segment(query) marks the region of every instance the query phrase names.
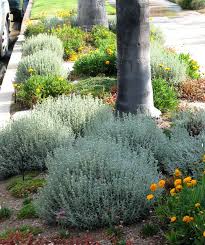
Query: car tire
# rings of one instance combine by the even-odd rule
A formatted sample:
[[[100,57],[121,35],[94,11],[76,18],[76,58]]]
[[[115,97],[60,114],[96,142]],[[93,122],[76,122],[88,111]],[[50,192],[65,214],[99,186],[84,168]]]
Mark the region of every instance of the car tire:
[[[0,53],[1,57],[3,57],[7,54],[9,46],[9,31],[8,22],[6,21],[4,26],[3,33],[1,37],[0,43],[1,41],[1,46],[0,46],[1,48]]]

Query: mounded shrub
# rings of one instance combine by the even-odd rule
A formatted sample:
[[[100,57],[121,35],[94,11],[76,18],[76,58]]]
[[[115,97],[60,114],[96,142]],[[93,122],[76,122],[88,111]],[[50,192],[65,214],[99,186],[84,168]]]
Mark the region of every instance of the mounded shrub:
[[[154,42],[151,47],[151,67],[152,77],[153,79],[157,78],[161,78],[165,80],[172,85],[177,85],[186,80],[187,76],[186,73],[187,69],[187,65],[182,61],[179,58],[177,54],[162,47],[155,42]]]
[[[20,62],[17,69],[16,78],[16,82],[23,82],[27,80],[30,76],[35,75],[53,75],[65,77],[67,76],[67,73],[63,66],[63,62],[61,58],[57,57],[56,54],[48,50],[42,50],[23,58]]]
[[[140,147],[138,146],[151,150],[154,154],[155,158],[160,162],[162,157],[163,145],[166,144],[166,137],[161,129],[157,125],[155,121],[151,118],[141,114],[124,116],[123,118],[118,118],[116,119],[115,115],[111,114],[109,118],[103,123],[99,123],[98,121],[93,121],[89,127],[86,132],[87,135],[94,135],[98,138],[104,139],[106,140],[110,138],[117,143],[119,142],[132,150],[136,151]]]
[[[88,125],[94,120],[97,120],[99,124],[102,121],[107,120],[112,112],[111,108],[103,103],[102,100],[88,96],[83,97],[79,96],[72,95],[70,96],[63,96],[56,98],[58,99],[49,98],[42,103],[41,105],[37,105],[35,110],[42,114],[47,114],[57,121],[60,120],[62,124],[72,129],[75,135],[83,134]]]
[[[60,148],[55,150],[54,156],[48,157],[47,162],[49,173],[46,186],[41,192],[35,206],[39,215],[49,223],[59,223],[62,225],[86,229],[90,229],[117,224],[121,221],[125,223],[130,223],[134,222],[145,214],[149,205],[146,199],[149,189],[149,184],[158,179],[158,172],[157,163],[150,152],[139,147],[137,152],[133,152],[119,143],[114,143],[110,140],[106,141],[98,138],[80,138],[75,145],[65,148]]]
[[[25,107],[25,106],[31,108],[37,103],[40,103],[49,96],[56,97],[63,94],[67,94],[71,93],[73,85],[70,83],[65,79],[61,77],[53,76],[50,75],[46,76],[35,75],[33,76],[32,76],[27,80],[23,83],[16,85],[16,101]]]
[[[43,170],[46,168],[45,163],[45,159],[48,153],[53,151],[57,147],[64,144],[64,143],[68,144],[69,139],[73,138],[72,132],[69,128],[65,128],[60,122],[52,120],[52,118],[47,115],[38,113],[35,112],[28,116],[14,121],[0,131],[0,177],[5,178],[14,175],[20,174],[26,171],[31,170]]]
[[[56,55],[60,57],[61,58],[63,57],[64,51],[62,42],[55,36],[50,35],[46,34],[40,34],[35,37],[30,37],[32,38],[27,39],[23,45],[22,51],[22,55],[25,56],[31,55],[41,50],[45,50],[46,49],[56,53]]]

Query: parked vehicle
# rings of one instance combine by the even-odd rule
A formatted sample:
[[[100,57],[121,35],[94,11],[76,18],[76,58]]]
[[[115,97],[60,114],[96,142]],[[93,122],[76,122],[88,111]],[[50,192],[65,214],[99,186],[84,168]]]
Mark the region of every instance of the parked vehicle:
[[[8,0],[0,0],[0,57],[3,57],[7,54],[9,45],[9,37],[10,19],[10,10]]]
[[[9,0],[9,1],[11,12],[13,15],[13,17],[14,21],[18,21],[22,19],[26,8],[28,3],[28,0]]]

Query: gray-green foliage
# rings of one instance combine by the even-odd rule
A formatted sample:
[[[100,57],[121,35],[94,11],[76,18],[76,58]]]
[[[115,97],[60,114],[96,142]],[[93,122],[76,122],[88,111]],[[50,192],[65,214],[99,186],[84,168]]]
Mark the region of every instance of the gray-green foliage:
[[[10,124],[0,131],[0,177],[3,178],[18,174],[27,170],[40,169],[40,170],[45,169],[45,159],[48,153],[53,151],[53,149],[61,145],[67,144],[72,137],[72,133],[70,129],[63,126],[60,122],[52,120],[52,118],[45,114],[41,114],[36,112],[26,117],[16,120]]]
[[[155,121],[151,118],[141,114],[124,116],[124,118],[117,118],[111,113],[109,119],[104,121],[104,123],[100,123],[97,121],[93,121],[89,128],[88,128],[86,133],[89,135],[95,135],[99,138],[108,139],[110,136],[116,143],[120,142],[133,150],[135,150],[140,146],[147,149],[151,150],[154,154],[157,160],[161,161],[161,157],[163,150],[163,145],[166,144],[166,137],[161,129],[157,125]]]
[[[23,82],[28,79],[31,75],[53,75],[65,77],[67,76],[67,72],[63,66],[63,60],[54,53],[52,51],[46,50],[41,50],[31,55],[24,57],[20,62],[17,69],[16,78],[16,82]]]
[[[89,138],[79,138],[76,144],[69,147],[56,149],[53,156],[48,157],[47,162],[49,173],[46,186],[41,192],[36,205],[38,214],[49,223],[53,223],[57,222],[67,226],[90,229],[115,224],[119,224],[119,220],[125,223],[132,223],[145,214],[150,203],[145,199],[149,191],[149,186],[153,181],[157,181],[159,176],[158,173],[157,163],[152,154],[148,151],[139,147],[136,151],[132,151],[119,143],[113,142],[111,138],[106,140],[87,137]]]
[[[57,99],[50,98],[45,101],[40,105],[36,106],[36,110],[43,114],[49,114],[53,118],[61,121],[63,125],[71,128],[75,135],[84,134],[85,128],[90,124],[92,120],[96,120],[99,124],[103,121],[110,117],[112,111],[110,107],[104,104],[103,104],[102,100],[88,96],[83,97],[75,95],[69,96],[62,96]]]
[[[186,76],[187,65],[181,61],[179,59],[175,53],[166,50],[156,42],[153,42],[151,48],[151,64],[152,78],[161,78],[173,85],[177,85],[186,80],[187,74]]]
[[[41,50],[46,50],[44,49],[50,50],[50,51],[55,53],[56,55],[57,56],[61,58],[63,57],[64,51],[63,45],[60,39],[59,39],[55,36],[50,35],[46,34],[39,34],[39,35],[28,38],[23,45],[22,50],[22,55],[25,56],[31,55]]]

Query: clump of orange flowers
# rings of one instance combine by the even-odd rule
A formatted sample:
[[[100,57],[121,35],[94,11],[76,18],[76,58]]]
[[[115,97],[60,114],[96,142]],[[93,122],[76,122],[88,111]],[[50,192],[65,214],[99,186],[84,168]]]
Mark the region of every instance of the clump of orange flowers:
[[[157,183],[153,183],[150,185],[150,189],[153,193],[154,192],[159,188],[164,188],[166,183],[166,181],[162,179]],[[148,194],[147,196],[147,200],[152,200],[154,197],[154,195],[152,194]]]

